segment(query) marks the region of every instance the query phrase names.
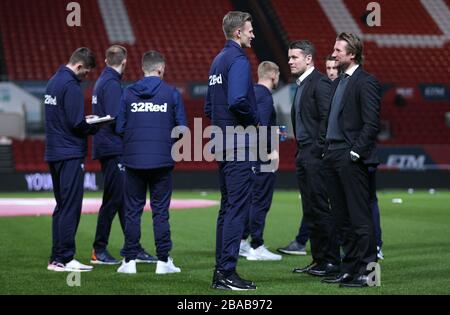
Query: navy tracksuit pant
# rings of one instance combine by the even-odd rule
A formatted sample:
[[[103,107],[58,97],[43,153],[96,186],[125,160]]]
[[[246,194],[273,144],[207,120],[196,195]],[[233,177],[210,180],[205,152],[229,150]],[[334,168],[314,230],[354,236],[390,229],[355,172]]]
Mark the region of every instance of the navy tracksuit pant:
[[[254,180],[252,190],[252,200],[248,218],[245,225],[244,233],[242,239],[247,239],[250,234],[251,237],[251,243],[252,248],[257,248],[264,244],[263,233],[267,214],[271,206],[273,197],[276,175],[274,172],[261,172],[254,174]]]
[[[114,218],[117,212],[123,233],[125,234],[124,195],[124,185],[125,169],[122,164],[123,162],[122,156],[112,156],[100,160],[104,182],[103,200],[98,215],[97,225],[95,239],[93,246],[94,250],[98,253],[104,251],[107,247],[112,225]],[[144,250],[139,243],[140,252]]]
[[[383,243],[382,240],[382,234],[380,218],[380,210],[378,204],[376,184],[376,175],[377,167],[368,167],[369,175],[369,193],[370,207],[372,211],[372,215],[374,223],[375,235],[377,246],[381,248]]]
[[[169,221],[169,209],[172,191],[172,167],[142,170],[127,168],[125,172],[124,191],[125,219],[125,244],[122,250],[122,254],[127,261],[136,259],[141,247],[139,243],[141,236],[141,218],[146,201],[147,187],[150,189],[150,202],[152,213],[154,237],[157,257],[161,261],[167,261],[172,245]]]
[[[123,195],[124,169],[121,156],[112,156],[100,160],[104,182],[104,187],[102,204],[99,211],[95,239],[93,246],[96,252],[100,252],[106,250],[113,220],[117,212],[123,232],[125,229],[125,222],[123,206]]]
[[[225,162],[219,162],[219,175],[221,195],[221,206],[217,220],[216,237],[216,270],[226,273],[230,273],[235,271],[237,263],[241,238],[243,234],[245,225],[249,212],[251,204],[251,192],[253,181],[253,174],[252,167],[254,163],[246,161],[227,161]]]
[[[56,261],[64,264],[70,262],[74,257],[76,248],[75,241],[75,237],[81,214],[84,189],[84,158],[53,162],[48,162],[52,178],[54,195],[56,202],[56,206],[53,213],[52,220],[52,251],[50,261]]]
[[[305,246],[308,241],[310,232],[309,229],[307,222],[304,216],[302,216],[299,231],[296,237],[296,241],[300,244]]]

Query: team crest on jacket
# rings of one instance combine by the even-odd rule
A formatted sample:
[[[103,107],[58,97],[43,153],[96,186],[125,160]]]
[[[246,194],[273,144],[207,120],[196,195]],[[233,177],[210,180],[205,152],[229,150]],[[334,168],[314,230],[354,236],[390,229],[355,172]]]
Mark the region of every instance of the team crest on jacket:
[[[48,105],[52,105],[56,106],[57,104],[57,99],[55,95],[54,97],[50,95],[45,95],[45,97],[44,104]]]

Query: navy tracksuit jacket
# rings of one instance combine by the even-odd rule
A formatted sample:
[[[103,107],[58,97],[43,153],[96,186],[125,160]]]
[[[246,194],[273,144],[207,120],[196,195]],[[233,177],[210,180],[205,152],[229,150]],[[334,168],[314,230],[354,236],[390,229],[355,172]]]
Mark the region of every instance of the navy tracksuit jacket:
[[[256,104],[249,60],[240,45],[229,39],[223,49],[215,58],[211,66],[209,74],[209,84],[205,106],[205,115],[212,119],[212,124],[220,128],[225,135],[226,126],[256,126],[258,122],[256,114]],[[216,239],[216,270],[226,273],[235,271],[237,262],[240,242],[243,233],[245,221],[249,212],[251,201],[251,189],[253,180],[252,161],[239,161],[219,161],[219,175],[221,194],[221,206],[217,220]],[[226,135],[224,137],[224,146],[226,142]],[[248,147],[249,143],[244,144]]]
[[[152,209],[153,227],[157,255],[159,260],[166,261],[172,246],[169,221],[169,209],[172,190],[172,170],[174,166],[174,161],[171,155],[171,148],[175,140],[171,138],[171,132],[174,127],[187,125],[184,107],[180,94],[175,87],[168,85],[158,77],[146,77],[140,81],[129,87],[123,93],[119,115],[116,124],[116,132],[123,134],[124,147],[123,156],[123,162],[126,167],[124,189],[125,219],[126,223],[125,232],[125,243],[122,253],[127,261],[136,259],[139,249],[141,218],[146,199],[147,186],[150,188],[150,204]]]
[[[84,172],[84,161],[87,150],[87,135],[97,133],[98,127],[89,125],[85,122],[84,103],[84,97],[80,85],[80,81],[72,70],[62,65],[48,83],[44,99],[45,109],[45,126],[46,132],[45,159],[48,163],[51,173],[56,204],[53,215],[52,229],[53,243],[50,261],[66,263],[73,259],[75,252],[75,236],[81,213],[83,194]]]
[[[121,136],[115,133],[115,122],[102,127],[93,138],[93,147],[92,156],[94,160],[98,159],[101,164],[104,182],[103,200],[99,211],[95,239],[93,245],[96,253],[104,251],[107,246],[113,220],[117,212],[123,232],[125,229],[125,223],[123,207],[123,192],[124,170],[122,158],[123,149],[123,145]],[[114,117],[118,116],[120,105],[120,100],[122,95],[121,76],[117,71],[110,67],[106,67],[96,82],[93,93],[92,102],[92,113],[101,117],[108,115]]]
[[[248,220],[246,221],[244,233],[242,239],[246,239],[251,234],[251,246],[255,249],[264,244],[263,233],[267,214],[271,206],[276,178],[275,172],[256,172],[254,175],[254,181],[252,189],[252,200]],[[254,89],[256,98],[257,114],[259,120],[260,126],[268,126],[267,137],[267,153],[269,153],[273,150],[271,143],[270,127],[276,127],[276,114],[271,91],[266,87],[259,84],[255,84]]]

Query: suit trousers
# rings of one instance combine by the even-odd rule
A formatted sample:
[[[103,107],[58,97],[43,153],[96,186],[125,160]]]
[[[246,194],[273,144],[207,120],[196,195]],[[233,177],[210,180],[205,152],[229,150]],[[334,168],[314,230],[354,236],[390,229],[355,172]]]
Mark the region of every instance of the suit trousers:
[[[368,167],[360,161],[352,162],[350,155],[350,149],[339,149],[337,150],[328,150],[324,156],[325,168],[326,184],[331,204],[332,211],[336,222],[342,243],[342,247],[345,254],[341,264],[341,271],[351,274],[363,274],[367,273],[367,264],[377,261],[377,255],[373,219],[369,199],[369,176]]]
[[[334,222],[329,204],[325,182],[323,161],[312,154],[311,151],[312,145],[307,145],[299,148],[296,158],[296,172],[297,180],[302,199],[303,219],[306,223],[310,232],[311,253],[314,261],[318,263],[329,263],[338,264],[340,260],[339,253],[339,247],[336,240]]]

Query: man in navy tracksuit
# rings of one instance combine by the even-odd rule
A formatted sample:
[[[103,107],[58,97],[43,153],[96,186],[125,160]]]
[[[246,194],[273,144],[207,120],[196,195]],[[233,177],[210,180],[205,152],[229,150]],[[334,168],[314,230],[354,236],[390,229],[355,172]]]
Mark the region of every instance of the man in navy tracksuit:
[[[96,232],[91,261],[94,264],[116,264],[121,263],[111,256],[107,250],[108,241],[114,216],[117,212],[123,232],[125,229],[125,223],[123,207],[123,185],[124,171],[122,155],[123,151],[123,145],[121,136],[115,133],[115,124],[110,124],[99,130],[99,131],[93,138],[93,160],[100,159],[104,181],[104,189],[102,205],[99,212]],[[119,110],[122,93],[121,79],[126,66],[127,59],[127,52],[126,48],[118,45],[114,45],[106,50],[106,67],[97,81],[94,88],[92,101],[93,113],[101,117],[108,115],[113,117],[117,117]],[[156,263],[157,259],[149,255],[141,247],[136,262]]]
[[[76,50],[72,55],[67,66],[61,66],[48,83],[44,99],[45,107],[46,135],[45,158],[49,165],[51,173],[56,204],[53,215],[52,231],[53,237],[53,243],[51,257],[47,269],[53,271],[90,271],[93,267],[84,265],[74,259],[75,251],[75,236],[81,213],[83,195],[84,173],[84,162],[87,152],[87,135],[97,133],[98,127],[87,124],[85,120],[84,105],[84,98],[80,83],[95,66],[95,57],[89,49],[83,47]]]
[[[125,258],[117,271],[121,273],[136,273],[136,261],[140,248],[139,243],[141,235],[141,218],[146,200],[147,187],[150,187],[150,202],[152,210],[154,236],[158,260],[156,270],[157,274],[175,273],[182,271],[173,264],[173,260],[169,255],[172,245],[169,221],[169,211],[172,189],[172,174],[174,163],[171,153],[172,145],[174,141],[170,136],[174,127],[187,125],[184,107],[180,94],[175,87],[169,85],[162,81],[165,67],[165,63],[163,55],[155,51],[150,51],[144,54],[142,61],[142,66],[145,76],[142,80],[125,89],[121,101],[121,106],[116,125],[116,132],[122,134],[124,143],[123,160],[125,167],[124,197],[125,211],[125,244],[122,252]]]
[[[281,260],[282,256],[270,252],[264,245],[263,234],[267,214],[271,206],[276,176],[274,167],[271,171],[261,170],[259,165],[256,169],[252,191],[252,201],[249,215],[241,242],[239,254],[247,258],[247,260]],[[254,87],[256,99],[257,111],[260,127],[267,126],[267,140],[259,142],[264,148],[266,156],[258,164],[270,164],[269,158],[278,159],[278,152],[275,147],[271,142],[271,128],[275,128],[276,124],[276,113],[273,102],[272,91],[277,87],[279,79],[279,68],[275,63],[268,61],[263,61],[258,68],[258,83]],[[246,242],[249,235],[251,235],[251,243]]]
[[[234,11],[227,14],[223,20],[223,29],[227,40],[224,48],[215,58],[211,66],[209,74],[209,84],[205,106],[205,115],[212,119],[212,124],[218,127],[224,135],[228,127],[240,126],[245,127],[257,125],[256,104],[249,61],[243,49],[251,46],[251,42],[254,37],[250,14],[243,12]],[[252,290],[257,288],[253,282],[240,278],[236,270],[240,242],[243,232],[245,221],[248,215],[251,202],[251,189],[253,180],[252,163],[247,157],[244,161],[238,161],[238,158],[229,159],[229,152],[233,155],[238,151],[234,146],[240,147],[235,141],[233,146],[215,150],[216,156],[227,153],[227,160],[219,162],[219,169],[220,187],[222,196],[220,209],[217,222],[216,239],[216,262],[212,285],[213,288],[231,290]],[[241,148],[248,149],[249,144],[245,143]]]

